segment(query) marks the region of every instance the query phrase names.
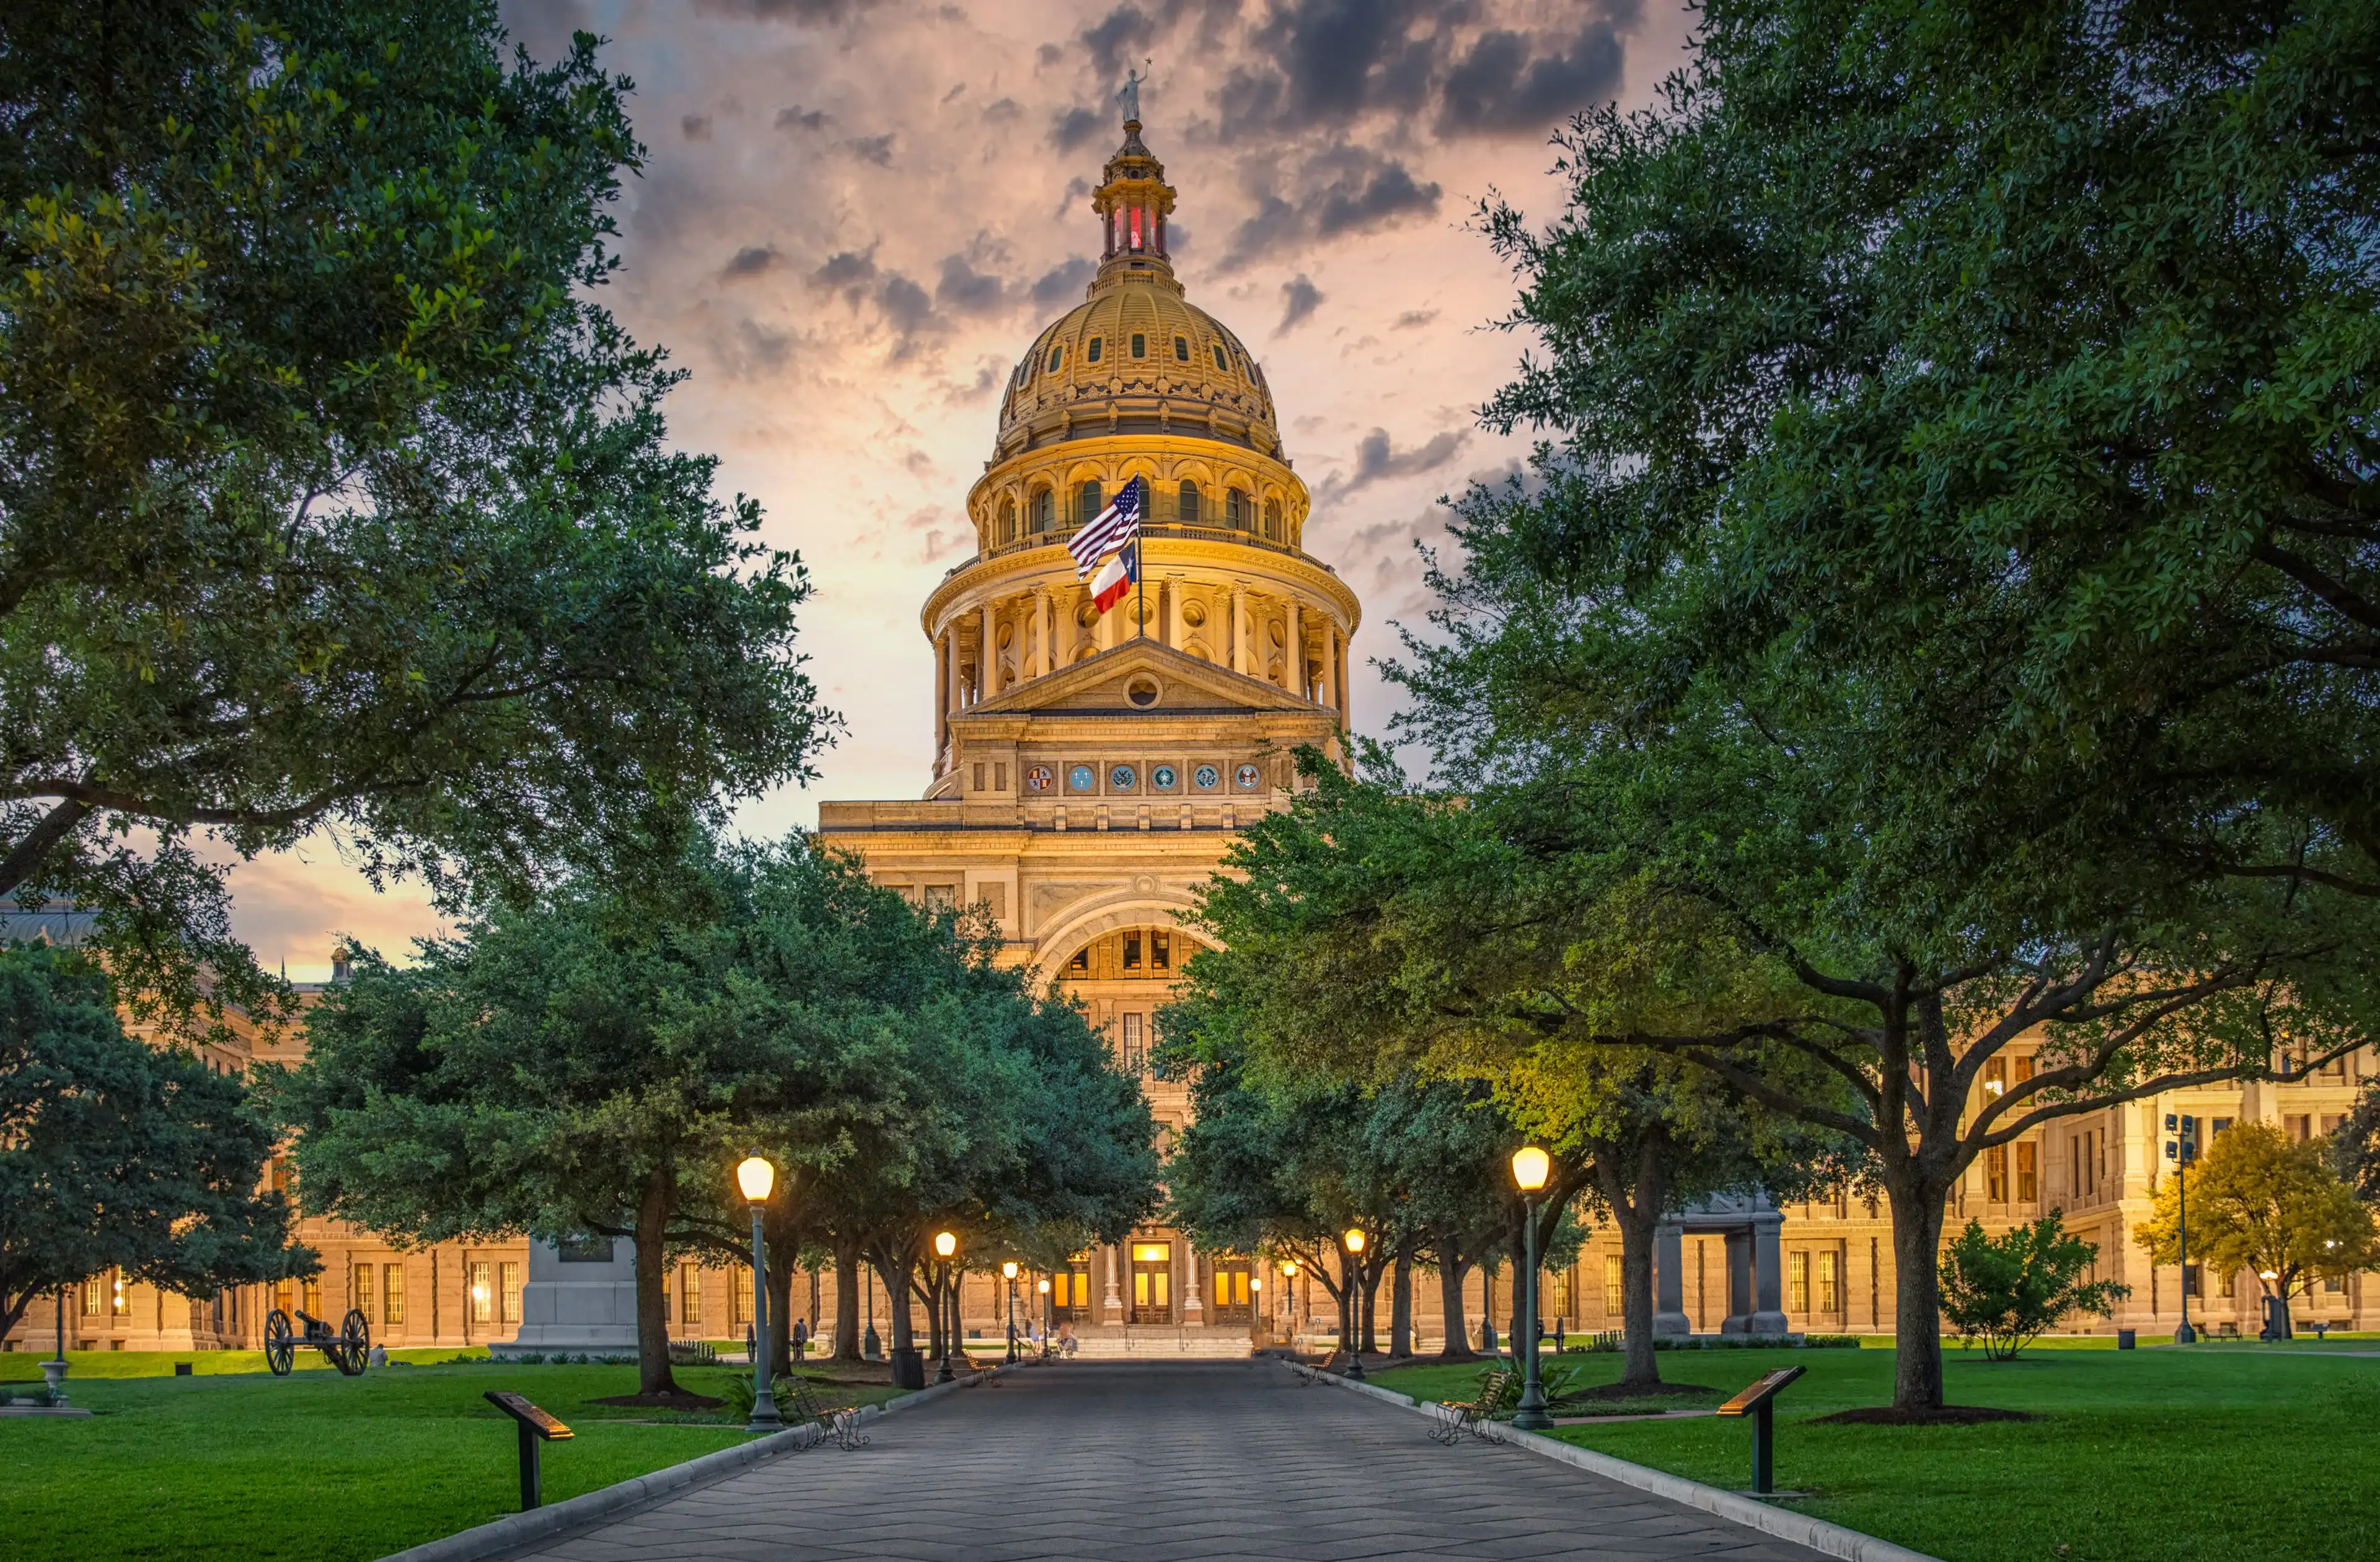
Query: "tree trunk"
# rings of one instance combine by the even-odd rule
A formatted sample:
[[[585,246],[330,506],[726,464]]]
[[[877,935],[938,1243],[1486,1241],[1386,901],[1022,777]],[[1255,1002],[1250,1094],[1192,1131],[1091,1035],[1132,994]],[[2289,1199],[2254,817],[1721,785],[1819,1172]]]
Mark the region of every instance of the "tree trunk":
[[[1341,1258],[1342,1282],[1335,1298],[1338,1303],[1338,1351],[1342,1356],[1348,1356],[1357,1348],[1359,1267],[1351,1256],[1342,1254]]]
[[[1414,1353],[1413,1325],[1413,1245],[1408,1241],[1399,1247],[1395,1255],[1391,1293],[1391,1314],[1390,1356],[1398,1359],[1410,1358]]]
[[[1378,1291],[1384,1268],[1377,1263],[1368,1262],[1359,1266],[1361,1317],[1361,1348],[1366,1353],[1378,1354],[1379,1349],[1376,1325]]]
[[[929,1325],[927,1351],[929,1360],[941,1360],[945,1353],[941,1281],[936,1265],[928,1265],[922,1281],[914,1282],[916,1300],[927,1305]],[[907,1299],[905,1295],[905,1311]]]
[[[1892,1219],[1896,1276],[1896,1362],[1893,1407],[1898,1410],[1925,1411],[1940,1408],[1944,1400],[1939,1312],[1939,1242],[1949,1183],[1929,1189],[1918,1181],[1888,1179],[1885,1183]]]
[[[1591,1165],[1597,1187],[1621,1238],[1623,1353],[1622,1386],[1648,1391],[1661,1385],[1655,1345],[1655,1242],[1660,1214],[1668,1199],[1659,1156],[1661,1143],[1650,1136],[1637,1146],[1631,1186],[1630,1167],[1617,1155],[1597,1155]]]
[[[836,1288],[835,1326],[832,1354],[834,1360],[855,1362],[860,1359],[861,1302],[861,1284],[859,1250],[856,1241],[842,1241],[833,1246],[833,1255]]]
[[[768,1277],[770,1337],[770,1371],[773,1376],[791,1373],[792,1294],[793,1266],[790,1247],[783,1258],[773,1250],[769,1254],[769,1273]]]
[[[677,1392],[668,1353],[666,1235],[675,1205],[674,1178],[668,1170],[657,1170],[648,1178],[637,1215],[634,1256],[640,1395],[674,1394]]]
[[[1441,1314],[1445,1322],[1442,1358],[1448,1361],[1473,1361],[1478,1359],[1469,1334],[1463,1286],[1470,1265],[1445,1247],[1439,1248],[1438,1267],[1441,1294]]]
[[[888,1302],[890,1338],[890,1349],[896,1350],[915,1346],[910,1304],[910,1277],[914,1263],[904,1255],[896,1261],[875,1265]]]

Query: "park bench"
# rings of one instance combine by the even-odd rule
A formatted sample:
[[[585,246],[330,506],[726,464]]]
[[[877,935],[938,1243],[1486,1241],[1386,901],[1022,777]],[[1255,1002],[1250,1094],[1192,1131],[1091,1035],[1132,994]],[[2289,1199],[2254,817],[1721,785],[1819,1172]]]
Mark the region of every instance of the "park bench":
[[[1289,1359],[1289,1364],[1293,1374],[1307,1386],[1316,1386],[1324,1380],[1326,1374],[1319,1365],[1300,1361],[1293,1357]]]
[[[784,1397],[790,1399],[795,1424],[814,1424],[846,1451],[854,1451],[869,1441],[859,1430],[857,1406],[829,1407],[819,1399],[809,1380],[796,1375],[781,1380],[791,1386]]]
[[[1486,1428],[1492,1414],[1499,1409],[1512,1374],[1502,1369],[1488,1372],[1474,1399],[1461,1402],[1433,1403],[1430,1408],[1438,1423],[1429,1435],[1433,1440],[1451,1447],[1466,1434],[1486,1440],[1493,1440]]]

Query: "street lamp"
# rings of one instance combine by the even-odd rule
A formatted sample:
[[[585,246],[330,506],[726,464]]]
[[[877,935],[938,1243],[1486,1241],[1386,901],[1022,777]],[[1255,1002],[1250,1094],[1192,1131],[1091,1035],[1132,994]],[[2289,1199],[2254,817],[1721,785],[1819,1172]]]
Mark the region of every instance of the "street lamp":
[[[754,1291],[754,1403],[747,1431],[761,1432],[779,1431],[783,1423],[773,1398],[765,1273],[763,1209],[772,1192],[776,1175],[775,1168],[767,1159],[754,1155],[741,1162],[735,1169],[736,1181],[748,1205],[752,1229],[752,1269]]]
[[[1542,1391],[1537,1357],[1537,1264],[1535,1219],[1535,1195],[1545,1187],[1550,1169],[1550,1157],[1543,1148],[1526,1144],[1512,1156],[1512,1178],[1524,1195],[1524,1266],[1521,1314],[1524,1389],[1512,1423],[1515,1429],[1539,1431],[1552,1427]]]
[[[1360,1314],[1361,1257],[1366,1244],[1366,1235],[1360,1228],[1352,1227],[1342,1236],[1345,1247],[1354,1261],[1349,1269],[1349,1289],[1343,1308],[1349,1338],[1346,1341],[1348,1361],[1345,1375],[1359,1382],[1366,1377],[1361,1363]]]
[[[1014,1260],[1003,1261],[1002,1268],[1002,1277],[1007,1283],[1007,1302],[1008,1306],[1006,1362],[1013,1365],[1018,1359],[1015,1322],[1016,1280],[1020,1267]]]
[[[1050,1339],[1054,1332],[1054,1313],[1051,1301],[1052,1284],[1049,1277],[1043,1277],[1037,1283],[1044,1330],[1042,1350],[1046,1361]]]
[[[955,1285],[952,1273],[951,1262],[957,1249],[957,1239],[953,1233],[946,1230],[937,1234],[933,1240],[934,1250],[942,1262],[941,1288],[942,1296],[938,1298],[937,1306],[944,1311],[945,1352],[939,1368],[936,1382],[941,1383],[954,1381],[956,1374],[953,1357],[957,1348],[956,1337],[958,1311],[955,1301]]]

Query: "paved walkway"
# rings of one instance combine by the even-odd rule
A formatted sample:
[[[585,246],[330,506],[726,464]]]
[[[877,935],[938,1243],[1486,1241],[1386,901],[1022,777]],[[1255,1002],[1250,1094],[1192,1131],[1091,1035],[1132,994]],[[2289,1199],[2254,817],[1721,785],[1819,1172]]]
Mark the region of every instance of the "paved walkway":
[[[1272,1362],[1113,1364],[1079,1362],[1030,1368],[868,1425],[872,1444],[853,1454],[825,1447],[789,1456],[529,1553],[570,1562],[898,1558],[931,1562],[1022,1562],[1028,1558],[1112,1558],[1119,1562],[1279,1558],[1305,1562],[1421,1562],[1431,1559],[1727,1557],[1731,1562],[1803,1562],[1818,1554],[1517,1449],[1470,1441],[1448,1450],[1428,1442],[1420,1416],[1335,1387],[1305,1387]]]

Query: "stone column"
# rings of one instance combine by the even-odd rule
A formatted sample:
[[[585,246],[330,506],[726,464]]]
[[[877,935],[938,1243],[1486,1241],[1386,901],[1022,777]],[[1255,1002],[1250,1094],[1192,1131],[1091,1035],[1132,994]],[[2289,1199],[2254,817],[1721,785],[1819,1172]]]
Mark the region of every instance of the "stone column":
[[[1245,675],[1248,672],[1248,594],[1245,582],[1233,582],[1231,588],[1231,648],[1230,665],[1232,672]]]
[[[1692,1333],[1692,1325],[1682,1307],[1682,1227],[1664,1221],[1657,1227],[1654,1243],[1656,1309],[1654,1331],[1657,1336],[1684,1336]]]
[[[954,620],[945,631],[943,638],[947,661],[945,683],[946,712],[954,715],[965,708],[965,693],[962,673],[961,644],[958,627]]]
[[[997,642],[998,614],[993,603],[987,601],[980,610],[979,701],[997,697],[1000,692],[999,650]]]
[[[1753,1232],[1747,1228],[1726,1231],[1724,1239],[1727,1271],[1728,1313],[1722,1321],[1719,1332],[1724,1335],[1742,1335],[1751,1332],[1753,1303]]]
[[[1781,1336],[1790,1332],[1791,1323],[1781,1307],[1781,1215],[1767,1214],[1755,1217],[1750,1242],[1753,1252],[1755,1289],[1754,1307],[1748,1321],[1748,1332],[1756,1336]],[[1847,1319],[1849,1311],[1847,1297],[1839,1290],[1840,1315]],[[1838,1287],[1843,1287],[1848,1278],[1846,1263],[1838,1268]]]
[[[1284,611],[1284,687],[1301,698],[1307,697],[1304,648],[1304,631],[1301,609],[1295,598],[1287,600]]]
[[[1034,677],[1045,677],[1053,670],[1051,656],[1051,591],[1047,586],[1036,589],[1034,596]]]
[[[1349,713],[1350,693],[1348,686],[1347,645],[1342,636],[1339,640],[1335,655],[1336,674],[1340,696],[1337,707],[1340,712],[1342,726],[1351,726],[1352,722]]]
[[[1180,651],[1185,645],[1185,628],[1183,599],[1184,577],[1177,573],[1165,576],[1166,638],[1165,643],[1171,648]]]
[[[1107,1244],[1103,1250],[1106,1260],[1106,1282],[1102,1311],[1104,1323],[1121,1323],[1123,1318],[1123,1302],[1120,1291],[1118,1272],[1119,1257],[1122,1249],[1119,1244]]]
[[[934,774],[941,774],[949,739],[949,685],[953,676],[949,648],[950,636],[946,634],[935,641]]]
[[[1178,1243],[1177,1250],[1186,1253],[1187,1284],[1182,1309],[1182,1320],[1186,1325],[1196,1326],[1203,1324],[1203,1309],[1199,1288],[1199,1259],[1196,1251],[1188,1248],[1186,1243]]]
[[[1339,702],[1336,669],[1336,654],[1337,630],[1335,622],[1326,617],[1322,625],[1319,649],[1320,655],[1323,705],[1335,710]]]
[[[1073,664],[1077,643],[1078,627],[1075,617],[1075,595],[1071,587],[1061,586],[1053,588],[1051,608],[1056,632],[1056,668],[1061,670]]]

